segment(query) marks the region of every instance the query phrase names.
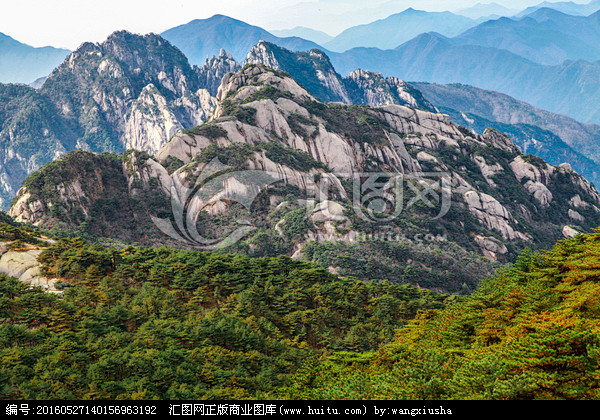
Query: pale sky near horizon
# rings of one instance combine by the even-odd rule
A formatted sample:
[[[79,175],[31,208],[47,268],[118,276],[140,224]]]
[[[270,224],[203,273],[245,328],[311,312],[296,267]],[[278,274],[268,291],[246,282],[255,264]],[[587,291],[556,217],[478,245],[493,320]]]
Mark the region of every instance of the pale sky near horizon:
[[[540,3],[544,0],[371,0],[220,0],[175,0],[168,2],[161,0],[107,0],[101,1],[75,0],[2,0],[3,5],[0,17],[0,32],[10,36],[19,41],[37,47],[50,45],[74,50],[83,42],[101,42],[112,32],[124,29],[136,33],[162,32],[195,19],[204,19],[216,14],[223,14],[266,29],[284,29],[300,26],[309,27],[335,35],[348,27],[373,21],[404,10],[409,7],[420,10],[433,11],[454,11],[481,3],[497,3],[509,8],[519,10]],[[576,3],[586,3],[590,0],[575,0]]]

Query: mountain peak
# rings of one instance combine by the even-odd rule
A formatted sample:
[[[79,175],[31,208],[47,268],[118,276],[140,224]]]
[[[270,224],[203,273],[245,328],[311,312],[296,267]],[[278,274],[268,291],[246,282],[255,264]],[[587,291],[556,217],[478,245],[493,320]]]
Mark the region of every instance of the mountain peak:
[[[542,7],[524,16],[524,18],[527,17],[532,18],[538,21],[541,19],[558,18],[564,17],[569,15],[553,8],[549,7]]]
[[[242,21],[225,15],[219,14],[215,14],[210,17],[203,19],[195,19],[186,24],[178,26],[179,27],[190,25],[215,24],[233,24],[241,26],[252,26]]]
[[[419,35],[395,48],[397,50],[402,48],[407,45],[412,45],[417,48],[424,49],[429,46],[439,44],[450,45],[449,38],[448,38],[441,34],[436,32],[427,32]]]
[[[204,64],[198,68],[197,72],[201,81],[201,84],[209,91],[211,95],[216,96],[223,77],[228,73],[232,72],[235,73],[241,68],[240,64],[233,58],[231,53],[222,48],[220,51],[218,56],[214,56],[211,58],[207,58]]]
[[[84,43],[65,60],[48,79],[51,80],[57,73],[66,72],[72,72],[78,65],[87,68],[102,65],[102,61],[119,61],[112,64],[112,68],[123,67],[133,72],[136,68],[151,68],[155,75],[161,72],[168,72],[176,67],[180,68],[183,74],[191,75],[192,68],[184,54],[176,47],[160,36],[153,33],[142,35],[123,30],[112,32],[102,43]],[[89,58],[90,54],[98,56],[93,60]]]
[[[249,54],[246,63],[260,63],[275,69],[287,72],[313,95],[326,101],[375,106],[394,104],[404,105],[433,112],[438,112],[436,108],[424,98],[420,92],[400,79],[393,77],[385,77],[380,73],[371,72],[363,69],[357,69],[344,79],[337,73],[327,54],[317,48],[307,52],[293,52],[273,44],[263,41],[256,45]]]
[[[247,102],[251,98],[259,91],[263,89],[273,92],[276,91],[285,96],[289,96],[297,100],[313,99],[311,95],[286,73],[284,73],[261,63],[245,63],[244,67],[235,73],[230,72],[223,77],[221,84],[218,89],[217,99],[222,103],[226,98],[235,103]],[[215,113],[217,119],[222,113],[223,108],[219,107]]]
[[[274,69],[286,71],[300,84],[306,88],[313,95],[324,101],[328,101],[349,103],[350,99],[343,85],[342,78],[335,70],[327,54],[318,49],[312,49],[307,52],[295,52],[266,41],[261,41],[251,49],[244,63],[249,64],[262,64]]]
[[[240,62],[244,60],[249,50],[261,40],[277,43],[290,49],[306,51],[319,46],[313,42],[296,37],[288,38],[280,38],[261,28],[227,16],[217,14],[207,19],[198,19],[170,29],[160,34],[164,38],[175,45],[184,53],[191,63],[198,65],[202,65],[206,59],[219,54],[220,49],[224,48],[232,54],[233,58]]]
[[[381,73],[368,71],[361,69],[357,69],[348,75],[344,81],[350,91],[354,93],[352,102],[366,104],[372,106],[381,106],[391,104],[398,104],[428,111],[434,113],[438,112],[436,108],[416,89],[404,81],[396,77],[384,77]]]

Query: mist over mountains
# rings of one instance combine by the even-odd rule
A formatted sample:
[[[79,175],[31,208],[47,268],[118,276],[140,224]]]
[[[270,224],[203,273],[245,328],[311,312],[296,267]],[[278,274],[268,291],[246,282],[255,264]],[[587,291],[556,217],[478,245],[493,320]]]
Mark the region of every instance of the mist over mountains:
[[[183,51],[193,64],[202,65],[207,57],[218,54],[221,47],[231,52],[236,60],[242,61],[252,46],[264,40],[294,51],[305,51],[315,48],[325,52],[340,75],[346,75],[359,68],[406,80],[440,83],[462,83],[505,93],[540,108],[566,115],[584,122],[600,123],[600,115],[597,100],[600,90],[598,54],[598,13],[587,17],[575,17],[547,9],[538,9],[532,16],[519,20],[504,18],[484,22],[452,38],[435,32],[421,34],[393,48],[383,49],[372,46],[355,47],[350,41],[344,48],[350,48],[343,52],[334,52],[326,47],[343,38],[351,40],[353,31],[363,34],[355,38],[368,45],[368,39],[374,38],[380,42],[395,42],[389,32],[395,28],[394,19],[408,19],[415,15],[420,22],[425,15],[435,26],[436,14],[410,10],[373,24],[349,29],[323,46],[295,37],[279,38],[260,28],[223,16],[202,20],[197,20],[165,32],[163,36]],[[403,37],[406,31],[395,31]],[[370,36],[363,36],[366,29]]]
[[[566,60],[580,60],[595,61],[600,59],[600,11],[588,16],[572,16],[547,7],[538,9],[520,19],[503,18],[488,21],[466,31],[452,40],[456,44],[478,45],[506,50],[540,64],[551,65],[559,65]]]
[[[358,47],[372,47],[382,49],[392,49],[425,32],[435,31],[449,37],[456,36],[477,24],[475,20],[448,12],[427,12],[410,8],[402,12],[392,15],[384,19],[363,25],[355,26],[344,31],[322,46],[332,52],[343,52]]]
[[[541,8],[551,8],[566,14],[582,16],[587,16],[594,13],[600,9],[600,0],[593,0],[585,4],[576,3],[571,1],[555,2],[551,2],[545,1],[537,5],[529,7],[516,14],[515,17],[521,17],[529,14]]]
[[[20,42],[0,32],[0,83],[23,83],[27,84],[46,76],[66,58],[71,51],[52,47],[35,48]]]

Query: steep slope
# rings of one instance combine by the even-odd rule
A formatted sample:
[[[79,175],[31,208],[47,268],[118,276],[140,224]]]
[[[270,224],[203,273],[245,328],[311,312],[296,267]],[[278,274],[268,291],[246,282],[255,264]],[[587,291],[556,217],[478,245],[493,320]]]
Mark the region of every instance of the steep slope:
[[[506,50],[540,64],[551,65],[558,65],[567,60],[583,59],[589,61],[595,61],[600,59],[600,12],[587,17],[581,16],[572,16],[547,8],[542,8],[520,19],[502,18],[485,22],[453,38],[453,42],[463,44],[478,45]]]
[[[214,88],[214,78],[221,72],[232,70],[235,66],[227,64],[221,70],[213,60],[200,69],[191,66],[182,53],[163,39],[155,35],[140,36],[118,31],[101,44],[86,43],[68,57],[47,79],[41,88],[36,90],[22,86],[0,86],[0,203],[0,208],[7,208],[25,176],[46,163],[70,150],[80,148],[98,152],[110,151],[119,152],[132,148],[153,152],[157,150],[181,129],[196,126],[206,119],[214,107],[214,99],[206,88]],[[227,57],[220,57],[217,61],[226,61]]]
[[[226,73],[238,71],[241,67],[239,63],[233,59],[232,53],[228,53],[223,49],[221,49],[218,56],[214,56],[206,59],[205,64],[198,68],[200,83],[212,96],[216,96],[222,79]]]
[[[342,52],[358,47],[373,47],[381,49],[393,49],[416,36],[425,32],[435,31],[449,37],[455,36],[476,25],[476,21],[464,16],[456,15],[450,12],[427,12],[410,8],[400,13],[394,14],[384,19],[363,25],[355,26],[345,30],[323,46],[331,51]]]
[[[63,116],[79,127],[83,132],[78,142],[94,151],[126,149],[133,147],[142,150],[155,151],[169,138],[184,126],[197,125],[205,119],[210,108],[210,96],[201,84],[197,74],[182,53],[157,35],[138,36],[127,32],[116,32],[101,44],[84,44],[65,61],[45,82],[39,93],[51,99],[62,112]]]
[[[463,83],[481,88],[499,91],[536,106],[555,113],[564,114],[583,122],[599,123],[600,119],[598,100],[600,96],[600,62],[588,62],[583,60],[567,61],[559,65],[547,66],[539,64],[505,50],[475,45],[455,45],[453,41],[438,34],[428,33],[417,37],[393,50],[387,50],[356,48],[340,54],[329,54],[332,64],[342,74],[346,74],[358,68],[398,77],[404,80],[421,81],[436,83]]]
[[[19,42],[7,35],[0,33],[0,83],[22,83],[26,84],[31,83],[40,78],[46,76],[63,61],[71,51],[52,47],[35,48]]]
[[[25,177],[46,163],[59,156],[69,149],[75,148],[77,135],[72,127],[65,123],[59,112],[51,101],[32,88],[24,85],[0,85],[0,119],[1,123],[0,140],[0,208],[7,209]]]
[[[289,74],[313,95],[323,101],[341,102],[347,104],[362,104],[372,106],[376,106],[392,104],[405,105],[424,110],[435,112],[435,107],[425,99],[421,93],[400,79],[393,77],[384,77],[380,74],[359,69],[354,71],[344,78],[339,75],[333,67],[329,58],[323,51],[315,49],[308,52],[294,52],[270,43],[262,41],[251,49],[245,61],[246,64],[262,64],[277,70],[282,70]]]
[[[18,220],[50,228],[73,229],[92,237],[107,236],[126,242],[135,241],[146,244],[224,250],[260,256],[285,254],[316,261],[340,274],[410,283],[437,290],[471,291],[479,278],[494,269],[494,261],[510,261],[522,247],[543,248],[561,237],[596,226],[600,203],[600,196],[588,182],[565,166],[554,167],[537,158],[522,154],[510,139],[492,129],[479,135],[452,124],[447,116],[396,105],[374,107],[319,102],[285,73],[259,65],[246,65],[238,73],[225,75],[218,94],[219,103],[209,123],[177,134],[152,158],[139,152],[118,156],[72,153],[39,171],[25,183],[9,213]]]
[[[314,95],[324,101],[350,103],[350,98],[341,76],[334,69],[327,55],[322,51],[315,49],[305,52],[295,52],[269,42],[261,41],[251,48],[244,62],[246,64],[262,64],[274,69],[287,72],[299,83]]]
[[[350,398],[381,400],[502,400],[503,405],[509,400],[533,401],[540,400],[572,401],[595,400],[599,397],[599,358],[597,350],[600,344],[600,313],[598,273],[600,234],[596,232],[559,242],[546,253],[524,253],[513,267],[481,283],[477,291],[470,296],[442,310],[424,312],[408,327],[398,332],[395,342],[369,354],[334,354],[327,360],[308,364],[298,372],[294,386],[280,396],[285,399],[299,399],[320,400]]]
[[[214,55],[218,55],[220,50],[224,49],[232,54],[233,58],[239,62],[243,61],[249,50],[261,40],[271,42],[289,49],[306,51],[319,46],[313,42],[296,37],[279,38],[263,29],[223,15],[215,15],[210,18],[194,20],[186,24],[178,26],[161,33],[161,36],[180,49],[188,58],[192,64],[201,65],[208,58]]]
[[[378,106],[392,104],[408,106],[419,109],[432,112],[437,112],[436,107],[424,97],[420,91],[416,89],[411,85],[400,79],[395,77],[384,77],[379,73],[371,72],[359,69],[350,73],[347,77],[343,79],[354,104],[365,104],[371,106]]]
[[[455,122],[480,132],[487,127],[493,127],[508,134],[523,150],[541,157],[554,165],[569,161],[575,170],[597,185],[599,173],[600,149],[597,142],[600,137],[600,126],[589,124],[583,124],[564,115],[556,114],[540,109],[501,93],[460,84],[441,85],[432,83],[418,83],[411,83],[441,109],[450,114]],[[544,131],[551,132],[549,137]]]

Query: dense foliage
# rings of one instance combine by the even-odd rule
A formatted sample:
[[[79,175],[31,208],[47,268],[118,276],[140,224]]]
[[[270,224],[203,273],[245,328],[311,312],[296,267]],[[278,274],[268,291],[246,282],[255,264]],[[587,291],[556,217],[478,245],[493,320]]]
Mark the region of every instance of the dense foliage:
[[[314,264],[296,261],[286,257],[252,259],[247,257],[158,248],[153,249],[129,247],[119,250],[90,245],[79,239],[63,239],[45,250],[41,257],[46,276],[61,278],[64,295],[46,293],[0,274],[0,395],[2,399],[165,399],[260,398],[270,395],[280,387],[292,384],[290,377],[303,361],[340,351],[371,351],[392,340],[396,329],[406,324],[418,311],[442,308],[449,297],[411,286],[364,282],[350,278],[341,278]]]
[[[472,295],[440,311],[429,311],[421,314],[408,326],[399,331],[394,343],[383,347],[377,352],[359,354],[339,353],[324,361],[307,363],[296,375],[294,385],[281,394],[286,398],[337,399],[343,398],[404,399],[597,399],[600,382],[600,264],[600,233],[596,232],[560,242],[549,252],[538,253],[524,252],[514,266],[483,282]]]

